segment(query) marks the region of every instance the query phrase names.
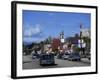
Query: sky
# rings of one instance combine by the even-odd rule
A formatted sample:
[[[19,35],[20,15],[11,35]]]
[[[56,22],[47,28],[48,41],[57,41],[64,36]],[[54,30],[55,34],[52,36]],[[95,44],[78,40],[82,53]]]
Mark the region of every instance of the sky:
[[[23,10],[23,19],[22,17],[23,21],[23,41],[26,42],[32,43],[33,42],[38,42],[47,38],[50,36],[54,38],[55,38],[59,37],[59,33],[63,31],[65,35],[65,37],[67,37],[74,36],[75,34],[80,32],[80,24],[82,24],[84,28],[90,28],[91,24],[91,14],[87,13],[80,13],[76,12],[78,13],[72,12],[57,12],[45,11],[41,11],[27,10]]]

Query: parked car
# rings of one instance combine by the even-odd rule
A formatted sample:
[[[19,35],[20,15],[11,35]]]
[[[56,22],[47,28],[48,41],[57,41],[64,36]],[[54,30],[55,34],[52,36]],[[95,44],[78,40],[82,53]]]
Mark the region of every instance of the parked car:
[[[32,59],[36,59],[40,58],[40,55],[36,53],[33,53],[32,55]]]
[[[80,57],[79,53],[71,53],[68,58],[68,60],[72,60],[71,61],[75,60],[80,61],[81,59],[81,55]]]
[[[62,58],[64,54],[65,53],[61,53],[60,55],[60,52],[57,56],[57,59],[62,59]]]
[[[62,55],[62,59],[67,60],[69,58],[70,54],[69,53],[65,53]]]
[[[41,54],[40,57],[40,65],[54,65],[55,63],[54,54],[50,53],[51,54]]]

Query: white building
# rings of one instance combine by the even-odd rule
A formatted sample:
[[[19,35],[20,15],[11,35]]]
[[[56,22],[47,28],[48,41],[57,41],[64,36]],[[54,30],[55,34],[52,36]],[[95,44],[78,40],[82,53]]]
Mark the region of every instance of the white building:
[[[60,39],[61,43],[64,43],[65,42],[64,38],[64,34],[63,30],[60,34]]]

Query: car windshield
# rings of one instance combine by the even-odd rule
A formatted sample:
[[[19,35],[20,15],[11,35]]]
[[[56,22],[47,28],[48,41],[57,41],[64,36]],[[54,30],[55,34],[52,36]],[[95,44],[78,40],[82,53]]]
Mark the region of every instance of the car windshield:
[[[45,59],[53,59],[53,55],[44,55],[40,58]]]

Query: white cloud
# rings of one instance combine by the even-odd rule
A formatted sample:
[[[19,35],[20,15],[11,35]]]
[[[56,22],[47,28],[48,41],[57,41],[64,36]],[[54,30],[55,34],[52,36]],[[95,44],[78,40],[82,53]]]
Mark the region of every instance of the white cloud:
[[[41,25],[37,24],[34,26],[28,26],[30,27],[27,29],[28,28],[24,29],[24,36],[27,37],[31,37],[37,35],[37,36],[41,34],[41,31],[40,26]]]
[[[24,26],[26,27],[24,29],[23,32],[24,30],[23,34],[24,32],[23,37],[23,41],[26,42],[38,42],[42,40],[44,40],[44,35],[41,29],[42,26],[39,24],[37,24],[33,26],[31,25]]]

